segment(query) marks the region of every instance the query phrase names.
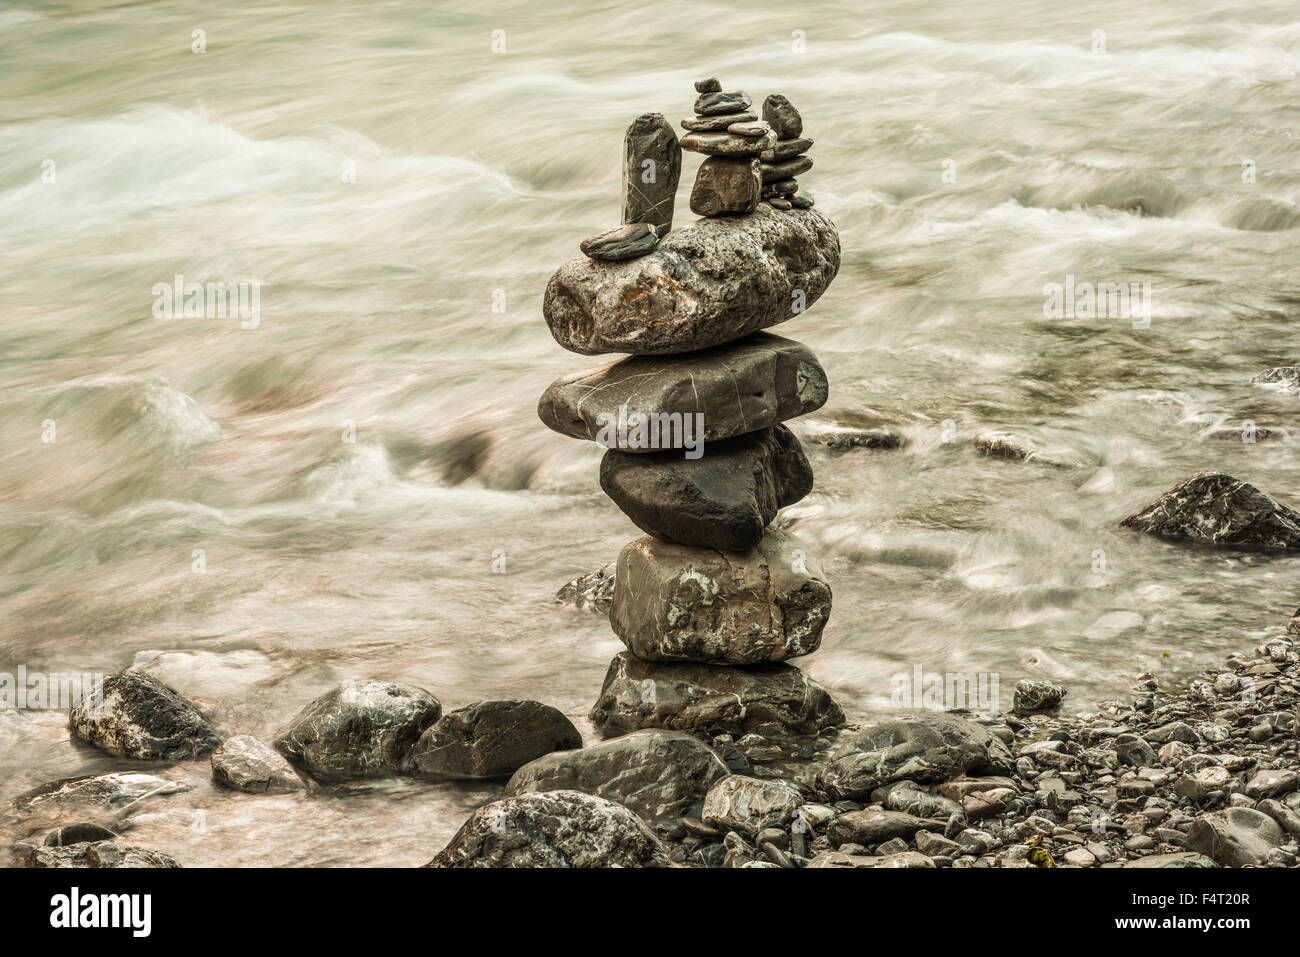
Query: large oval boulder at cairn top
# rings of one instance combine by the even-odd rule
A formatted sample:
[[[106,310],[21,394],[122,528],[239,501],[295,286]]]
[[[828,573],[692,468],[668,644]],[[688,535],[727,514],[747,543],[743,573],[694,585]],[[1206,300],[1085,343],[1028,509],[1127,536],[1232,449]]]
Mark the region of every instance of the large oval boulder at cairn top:
[[[711,748],[695,736],[681,732],[652,729],[633,732],[577,751],[559,752],[542,757],[518,769],[506,786],[505,795],[572,789],[596,795],[628,807],[647,821],[680,817],[698,809],[713,782],[729,774],[726,766]]]
[[[487,779],[508,776],[530,761],[553,752],[582,748],[581,735],[566,716],[553,707],[532,700],[498,700],[482,702],[445,714],[422,734],[411,755],[411,773],[418,778]]]
[[[816,651],[831,608],[831,590],[819,566],[793,534],[770,528],[754,550],[745,553],[691,548],[644,537],[629,543],[620,554],[610,615],[612,628],[635,656],[648,661],[687,661],[745,665],[776,662]]]
[[[973,776],[1006,774],[1014,767],[1015,760],[1008,747],[985,727],[956,715],[926,712],[917,714],[907,714],[843,733],[816,778],[818,791],[831,800],[856,799],[885,784],[903,780],[925,783],[939,782],[968,773]]]
[[[447,845],[427,866],[436,868],[601,867],[670,867],[667,849],[642,819],[626,807],[596,796],[570,790],[510,796],[477,809]]]
[[[661,355],[693,351],[725,343],[796,317],[819,298],[839,271],[840,241],[833,223],[816,210],[779,211],[764,203],[747,216],[701,220],[662,239],[651,253],[625,262],[605,262],[579,256],[557,271],[547,286],[543,312],[556,342],[568,350],[589,355],[618,352],[640,355]]]
[[[70,710],[69,729],[72,735],[118,757],[146,760],[183,760],[203,756],[215,750],[221,742],[216,730],[200,713],[195,705],[170,687],[147,673],[129,670],[107,677],[87,699]]]
[[[569,375],[554,382],[540,398],[538,415],[549,428],[567,436],[595,441],[606,447],[634,453],[686,447],[691,443],[662,441],[666,430],[669,437],[691,426],[691,441],[711,442],[763,429],[822,408],[828,397],[827,376],[812,351],[801,343],[762,331],[734,343],[682,355],[630,357],[594,370]],[[656,418],[643,426],[647,438],[656,424],[660,442],[641,442],[642,424],[631,417]],[[697,421],[703,424],[702,432],[693,428]]]
[[[746,552],[757,545],[779,509],[800,500],[813,490],[813,472],[797,439],[783,425],[708,444],[698,461],[674,450],[641,456],[614,450],[606,451],[600,470],[601,488],[640,529],[664,540],[701,548]]]
[[[294,764],[318,780],[329,782],[404,774],[409,770],[411,751],[425,729],[439,718],[442,708],[437,699],[422,689],[376,680],[346,680],[305,707],[276,738],[273,745]]]
[[[709,734],[811,735],[843,724],[845,715],[823,687],[797,668],[784,664],[760,665],[742,668],[694,663],[662,663],[646,661],[624,651],[612,660],[598,699],[589,716],[603,737],[613,737],[644,728],[659,728]]]
[[[1204,472],[1196,475],[1167,492],[1145,508],[1121,521],[1123,526],[1165,538],[1187,540],[1213,545],[1274,550],[1300,549],[1300,513],[1279,502],[1252,485],[1221,472]]]

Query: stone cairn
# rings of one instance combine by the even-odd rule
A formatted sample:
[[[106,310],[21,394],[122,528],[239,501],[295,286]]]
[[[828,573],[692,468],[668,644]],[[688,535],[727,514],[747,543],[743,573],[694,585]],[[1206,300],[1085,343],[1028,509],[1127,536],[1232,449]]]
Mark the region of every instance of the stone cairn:
[[[791,533],[771,526],[779,509],[803,499],[813,488],[813,473],[799,442],[782,422],[819,409],[829,397],[825,372],[808,347],[762,330],[797,316],[820,297],[839,270],[840,248],[836,228],[799,191],[794,177],[811,167],[799,114],[784,96],[767,97],[760,121],[744,92],[727,92],[712,78],[695,83],[698,98],[681,143],[661,114],[644,114],[631,125],[625,138],[622,225],[581,242],[582,256],[561,267],[547,285],[543,314],[558,344],[580,354],[626,353],[627,358],[553,382],[539,401],[539,418],[554,431],[606,447],[600,470],[601,488],[646,535],[623,547],[615,567],[609,622],[628,650],[614,658],[590,718],[605,738],[651,727],[708,735],[812,735],[843,723],[844,715],[825,689],[785,660],[815,652],[831,610],[831,590],[817,561]],[[705,218],[671,233],[682,148],[706,154],[690,196],[691,209]]]

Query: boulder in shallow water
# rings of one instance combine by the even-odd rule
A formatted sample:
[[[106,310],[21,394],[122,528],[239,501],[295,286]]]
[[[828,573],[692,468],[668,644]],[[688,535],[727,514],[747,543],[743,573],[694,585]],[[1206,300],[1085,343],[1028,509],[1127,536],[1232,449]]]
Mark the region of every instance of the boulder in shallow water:
[[[36,868],[72,868],[81,869],[104,868],[181,868],[180,864],[167,854],[106,840],[93,843],[80,843],[62,846],[26,846],[20,849],[19,856],[25,866]]]
[[[80,822],[61,827],[50,833],[44,839],[44,846],[51,847],[61,847],[84,843],[94,843],[115,840],[119,835],[110,829],[99,824],[91,822]]]
[[[1124,862],[1121,867],[1127,868],[1150,869],[1192,869],[1215,868],[1220,867],[1214,860],[1200,853],[1191,851],[1156,854]]]
[[[510,796],[477,809],[442,851],[426,866],[439,868],[598,867],[670,867],[668,851],[643,820],[626,807],[596,796],[575,791],[553,791]]]
[[[72,735],[116,756],[135,759],[177,761],[203,756],[219,747],[220,739],[215,729],[200,713],[194,704],[157,678],[142,672],[129,670],[107,677],[91,697],[70,710],[69,727]]]
[[[790,824],[797,809],[806,802],[798,789],[782,781],[761,779],[739,775],[729,775],[714,783],[706,796],[701,816],[703,821],[725,831],[733,830],[751,836],[768,827],[784,827]]]
[[[592,794],[622,804],[649,821],[686,815],[699,807],[712,783],[727,775],[727,767],[709,746],[695,736],[681,732],[647,729],[617,737],[580,750],[550,754],[521,767],[506,785],[505,796],[560,790],[572,790]]]
[[[441,704],[427,690],[375,680],[346,680],[305,707],[278,736],[273,745],[295,765],[320,781],[332,782],[407,773],[411,751],[423,731],[441,716]]]
[[[21,794],[15,800],[15,806],[21,811],[37,811],[91,808],[119,811],[146,798],[193,791],[192,786],[155,775],[136,772],[115,772],[110,774],[82,776],[57,780],[39,786]]]
[[[533,700],[489,700],[445,714],[422,734],[412,753],[411,772],[414,776],[429,779],[489,779],[509,776],[522,766],[544,755],[582,747],[581,735],[569,719],[555,708]]]
[[[844,723],[844,714],[825,688],[798,669],[784,664],[757,665],[745,668],[691,663],[662,663],[645,661],[625,651],[613,659],[590,718],[604,737],[612,737],[643,728],[655,727],[708,734],[728,733],[740,735],[750,732],[772,735],[813,734]]]
[[[605,453],[600,470],[601,487],[613,502],[642,530],[662,540],[696,548],[745,553],[759,545],[779,509],[799,501],[813,489],[813,472],[797,439],[783,426],[778,426],[708,444],[700,459],[685,458],[682,452],[668,451],[645,455],[611,450]],[[716,560],[702,557],[703,565]]]
[[[707,218],[668,234],[647,256],[621,263],[598,262],[582,256],[561,267],[549,281],[544,300],[544,314],[555,340],[566,349],[583,354],[614,352],[648,355],[694,351],[729,342],[797,316],[820,297],[838,272],[840,261],[839,235],[830,220],[815,210],[798,210],[782,213],[761,204],[752,214],[740,218]]]
[[[620,554],[610,618],[612,629],[637,657],[649,661],[681,661],[749,665],[809,654],[816,650],[831,609],[831,591],[819,566],[792,534],[769,528],[754,550],[747,552],[704,550],[644,537],[627,544]]]
[[[1167,492],[1145,508],[1123,520],[1120,525],[1164,538],[1192,541],[1211,545],[1280,550],[1300,549],[1300,514],[1251,485],[1222,472],[1204,472],[1196,475]]]
[[[611,605],[615,579],[616,560],[592,572],[574,579],[562,586],[556,593],[556,601],[566,604],[571,604],[578,608],[592,610],[607,616]]]
[[[552,430],[576,438],[598,441],[609,438],[608,423],[618,424],[620,413],[680,417],[681,422],[697,423],[695,416],[702,416],[703,430],[693,440],[711,442],[760,430],[820,408],[829,397],[826,374],[810,349],[801,343],[768,333],[757,333],[740,341],[684,355],[631,357],[596,369],[569,375],[554,382],[539,399],[538,416]],[[617,442],[604,443],[630,453],[650,453],[656,448],[632,448]],[[671,443],[660,441],[659,450]]]
[[[664,237],[671,229],[682,161],[681,148],[674,129],[661,113],[645,113],[635,119],[625,133],[622,178],[622,222],[627,223],[642,223],[652,226],[658,237]]]
[[[306,790],[306,786],[293,767],[282,755],[253,736],[240,734],[226,740],[212,756],[211,762],[213,780],[229,788],[249,793],[287,793]]]
[[[1007,746],[983,726],[955,715],[929,712],[903,715],[843,733],[816,779],[818,791],[832,800],[854,799],[868,794],[876,787],[904,779],[925,783],[943,781],[969,772],[973,775],[1008,773],[1014,766],[1014,758]]]
[[[1188,850],[1203,853],[1221,866],[1239,867],[1266,864],[1271,850],[1284,844],[1287,839],[1281,827],[1269,816],[1255,809],[1244,807],[1232,807],[1206,814],[1194,821],[1187,832],[1186,845]]]

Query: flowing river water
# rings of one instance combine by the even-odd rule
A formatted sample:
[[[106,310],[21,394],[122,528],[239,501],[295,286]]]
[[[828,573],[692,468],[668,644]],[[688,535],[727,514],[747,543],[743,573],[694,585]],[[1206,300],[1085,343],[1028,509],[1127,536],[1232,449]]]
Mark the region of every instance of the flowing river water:
[[[411,3],[78,2],[0,6],[0,671],[111,673],[134,664],[157,674],[207,709],[222,732],[270,737],[308,701],[345,677],[378,677],[428,688],[450,709],[489,697],[537,697],[582,720],[620,643],[601,616],[554,602],[558,586],[609,561],[638,530],[598,490],[599,449],[549,432],[535,417],[536,397],[559,374],[600,364],[556,347],[540,315],[543,286],[584,237],[617,223],[622,130],[642,111],[688,116],[696,77],[718,74],[727,89],[786,94],[802,111],[816,166],[799,180],[840,229],[844,264],[829,291],[808,313],[774,330],[812,346],[832,381],[820,421],[893,427],[908,439],[903,450],[810,451],[818,487],[780,517],[823,559],[836,599],[820,652],[799,662],[858,718],[890,704],[891,676],[915,671],[998,674],[1004,709],[1019,677],[1059,679],[1076,709],[1125,692],[1137,672],[1194,673],[1277,632],[1300,597],[1297,559],[1173,546],[1116,527],[1121,518],[1196,471],[1220,468],[1299,505],[1297,399],[1250,383],[1265,367],[1300,356],[1300,18],[1292,1],[1015,4],[479,4],[453,12]],[[311,796],[254,797],[213,789],[199,760],[167,771],[195,790],[142,804],[129,839],[192,864],[420,864],[435,854],[474,807],[499,790],[386,780]],[[69,742],[62,710],[0,710],[0,801],[54,778],[126,768],[128,763]],[[1150,283],[1150,320],[1044,316],[1044,286],[1068,281]],[[154,286],[185,281],[261,284],[257,319],[156,317]],[[980,458],[971,440],[988,429],[1029,434],[1071,465]],[[687,153],[676,215],[682,226],[699,156]]]

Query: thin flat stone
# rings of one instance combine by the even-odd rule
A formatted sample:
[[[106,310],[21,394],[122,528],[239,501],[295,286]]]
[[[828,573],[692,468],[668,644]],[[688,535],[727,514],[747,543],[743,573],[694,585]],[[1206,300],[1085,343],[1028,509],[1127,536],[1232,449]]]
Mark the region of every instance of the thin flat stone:
[[[739,136],[729,133],[715,133],[693,132],[685,135],[681,141],[681,148],[709,155],[724,156],[757,156],[776,142],[773,134],[760,137]]]
[[[705,93],[698,97],[694,105],[694,112],[701,116],[713,116],[744,111],[750,107],[752,100],[746,93],[739,91],[733,92],[713,92]]]
[[[727,127],[727,132],[734,135],[752,137],[765,137],[772,133],[770,126],[763,121],[734,122]]]
[[[694,87],[698,94],[705,94],[721,92],[722,88],[720,80],[714,77],[704,79],[695,81]]]
[[[642,256],[652,251],[659,242],[655,227],[648,223],[630,223],[607,230],[580,242],[580,250],[590,258],[605,261],[624,261]]]
[[[780,197],[773,197],[768,202],[775,208],[783,211],[787,211],[793,209],[793,204],[787,199]]]
[[[786,140],[779,140],[770,150],[764,151],[760,158],[765,162],[770,163],[792,158],[805,153],[812,147],[814,141],[810,138],[798,138]]]
[[[753,122],[758,120],[758,114],[752,111],[745,111],[734,113],[705,117],[695,116],[681,120],[681,126],[689,131],[708,132],[726,131],[729,126],[739,123]]]
[[[538,417],[552,430],[568,436],[595,441],[601,433],[602,423],[617,422],[620,408],[648,415],[703,416],[703,441],[710,442],[770,427],[821,408],[828,398],[827,376],[811,350],[802,343],[761,331],[742,340],[696,352],[667,356],[633,356],[596,369],[565,376],[549,386],[538,403]]]
[[[795,177],[807,171],[813,167],[813,160],[806,156],[799,156],[792,159],[770,164],[764,163],[761,168],[762,179],[764,184]]]

